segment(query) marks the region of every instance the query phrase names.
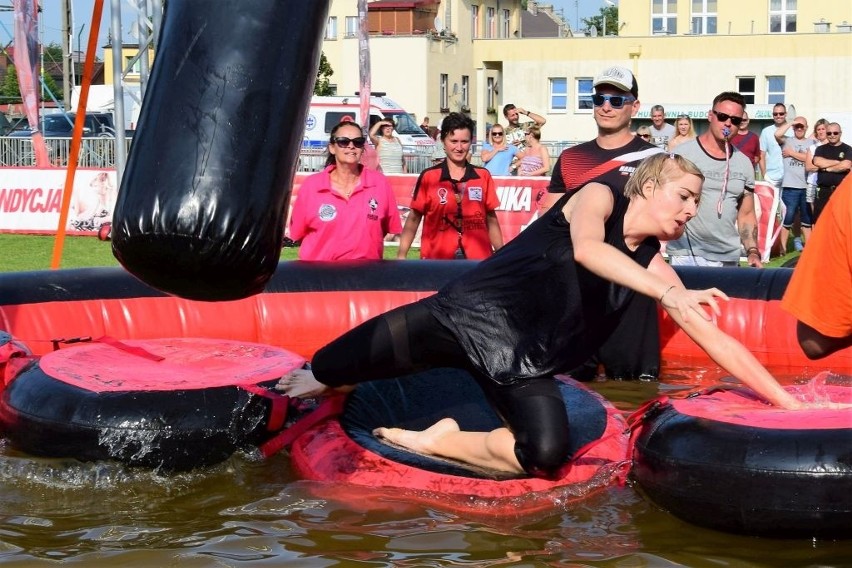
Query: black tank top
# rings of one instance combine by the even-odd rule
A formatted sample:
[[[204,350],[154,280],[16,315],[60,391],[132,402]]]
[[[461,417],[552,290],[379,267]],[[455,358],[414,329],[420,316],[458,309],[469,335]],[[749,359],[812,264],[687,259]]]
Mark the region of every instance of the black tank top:
[[[476,368],[498,383],[507,384],[526,378],[545,376],[568,371],[585,362],[614,330],[633,291],[597,276],[575,262],[569,224],[561,210],[572,194],[565,194],[552,208],[493,255],[445,286],[435,295],[424,301],[434,316],[454,334]],[[613,211],[605,223],[605,240],[645,268],[661,248],[657,238],[649,237],[634,251],[628,250],[623,237],[623,219],[630,200],[610,187],[614,197]]]

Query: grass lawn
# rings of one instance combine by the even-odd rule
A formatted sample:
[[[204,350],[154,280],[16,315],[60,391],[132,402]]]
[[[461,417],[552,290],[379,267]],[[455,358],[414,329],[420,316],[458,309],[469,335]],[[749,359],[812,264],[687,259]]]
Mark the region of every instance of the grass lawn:
[[[0,234],[0,272],[43,270],[50,269],[55,237],[39,235]],[[118,262],[112,254],[111,243],[101,241],[93,236],[66,236],[59,268],[74,268],[104,266],[118,266]],[[296,260],[298,248],[283,248],[281,255],[281,260]],[[396,246],[386,246],[385,251],[385,259],[395,259],[397,251]],[[409,252],[408,258],[414,259],[419,258],[419,249],[412,248]]]
[[[6,234],[0,234],[0,272],[43,270],[49,270],[53,252],[54,236]],[[110,243],[101,241],[92,236],[67,236],[65,240],[60,268],[73,268],[103,266],[119,266],[112,254]],[[773,259],[766,266],[777,267],[800,253],[793,252]],[[281,256],[281,260],[296,260],[298,248],[283,248]],[[395,259],[397,248],[393,246],[386,246],[385,251],[385,259]],[[419,259],[419,250],[411,248],[408,259]]]

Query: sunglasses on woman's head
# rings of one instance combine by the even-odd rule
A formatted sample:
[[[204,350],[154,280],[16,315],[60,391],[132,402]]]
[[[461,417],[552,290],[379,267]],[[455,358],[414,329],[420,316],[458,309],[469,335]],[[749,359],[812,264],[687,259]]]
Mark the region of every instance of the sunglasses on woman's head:
[[[356,148],[362,148],[365,146],[366,138],[362,136],[362,137],[351,138],[347,137],[336,137],[332,140],[337,146],[342,147],[347,147],[351,144]]]
[[[504,133],[502,131],[496,132],[497,131],[493,132],[492,131],[492,136],[503,136]]]

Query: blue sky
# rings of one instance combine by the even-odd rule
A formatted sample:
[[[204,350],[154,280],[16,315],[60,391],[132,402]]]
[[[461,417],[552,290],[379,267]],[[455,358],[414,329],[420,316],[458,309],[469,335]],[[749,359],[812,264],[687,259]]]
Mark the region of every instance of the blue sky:
[[[78,41],[84,52],[89,38],[94,0],[72,0],[72,39],[73,50],[77,49]],[[62,21],[61,10],[61,0],[42,0],[43,11],[40,15],[40,26],[43,36],[43,42],[47,44],[60,42]],[[103,45],[107,42],[111,14],[110,10],[111,0],[104,0],[104,7],[99,29],[98,54],[102,58]],[[0,15],[0,43],[4,46],[10,42],[14,24],[12,12],[2,11]],[[131,24],[136,18],[136,12],[126,0],[121,0],[121,8],[123,24],[122,31],[125,41],[133,41],[128,34]],[[0,7],[5,8],[12,5],[12,0],[0,0]]]
[[[605,6],[604,0],[541,0],[540,4],[551,4],[557,9],[562,9],[563,16],[573,29],[577,29],[577,22],[583,28],[582,19],[598,14],[601,7]],[[74,21],[72,25],[73,44],[75,51],[78,41],[84,50],[90,33],[92,12],[95,0],[72,0],[72,16]],[[43,32],[45,45],[54,42],[59,43],[61,31],[61,0],[41,0],[44,10],[41,16],[41,25]],[[110,26],[111,16],[110,10],[111,0],[105,0],[98,42],[98,55],[102,58],[102,46],[106,43]],[[125,41],[134,41],[127,33],[136,17],[136,12],[126,0],[121,0],[122,24],[122,33]],[[0,17],[0,43],[4,46],[10,42],[13,31],[13,20],[11,12],[1,11]],[[12,0],[0,0],[0,7],[12,6]]]

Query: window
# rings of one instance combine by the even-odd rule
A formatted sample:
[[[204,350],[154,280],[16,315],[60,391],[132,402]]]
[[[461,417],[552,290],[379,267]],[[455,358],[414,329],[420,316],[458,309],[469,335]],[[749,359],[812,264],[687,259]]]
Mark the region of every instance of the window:
[[[493,77],[487,77],[487,90],[486,94],[487,108],[492,109],[496,109],[496,100],[495,85],[495,81]]]
[[[717,33],[717,0],[692,0],[692,33],[698,35],[711,35]]]
[[[332,16],[328,18],[324,39],[329,40],[337,40],[337,17]]]
[[[358,111],[334,111],[328,110],[325,115],[323,128],[325,134],[329,134],[336,125],[342,122],[347,122],[351,121],[358,122],[359,118],[359,114]],[[370,125],[374,124],[380,118],[374,115],[371,115],[370,120]]]
[[[755,104],[755,77],[737,77],[737,91],[744,97],[747,104]]]
[[[567,78],[549,78],[549,87],[550,109],[551,111],[562,112],[567,111],[568,94],[567,89]]]
[[[509,38],[510,36],[511,14],[510,10],[502,10],[503,17],[502,15],[501,31],[500,38]]]
[[[449,99],[448,84],[449,82],[447,74],[441,74],[440,77],[439,95],[440,97],[440,106],[441,112],[449,112]]]
[[[479,38],[479,5],[471,5],[471,36],[474,40]]]
[[[123,72],[126,74],[141,74],[141,58],[134,61],[134,56],[124,56],[124,63]],[[131,66],[131,60],[133,62]]]
[[[797,0],[770,0],[769,17],[769,29],[770,33],[789,33],[796,32],[797,24],[796,20]]]
[[[784,103],[785,101],[785,76],[767,76],[767,104]]]
[[[593,110],[592,96],[594,93],[592,78],[577,78],[576,95],[576,106],[575,110],[584,111],[588,111]]]
[[[486,38],[495,38],[497,33],[496,13],[496,9],[492,7],[488,7],[486,11]]]
[[[677,0],[652,0],[652,34],[677,34]]]
[[[345,18],[345,37],[349,38],[353,38],[358,35],[359,25],[358,16],[349,16]]]
[[[469,85],[469,76],[463,74],[461,85],[461,104],[463,108],[468,109],[470,108],[470,101],[469,92],[470,94]]]

